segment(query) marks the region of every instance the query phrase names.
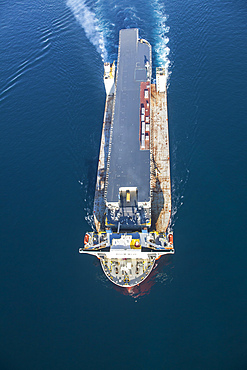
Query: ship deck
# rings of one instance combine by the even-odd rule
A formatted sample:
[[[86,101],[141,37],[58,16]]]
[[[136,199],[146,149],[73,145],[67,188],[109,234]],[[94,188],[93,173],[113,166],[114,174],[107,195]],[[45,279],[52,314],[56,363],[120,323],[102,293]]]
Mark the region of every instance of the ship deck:
[[[138,29],[129,29],[120,31],[117,73],[116,90],[113,112],[112,127],[110,146],[110,160],[108,166],[106,199],[107,203],[119,201],[119,187],[138,187],[138,202],[148,202],[150,199],[150,154],[148,150],[140,150],[139,130],[140,108],[140,83],[147,80],[147,72],[145,65],[147,61],[151,64],[151,48],[149,44],[140,42],[138,38]]]

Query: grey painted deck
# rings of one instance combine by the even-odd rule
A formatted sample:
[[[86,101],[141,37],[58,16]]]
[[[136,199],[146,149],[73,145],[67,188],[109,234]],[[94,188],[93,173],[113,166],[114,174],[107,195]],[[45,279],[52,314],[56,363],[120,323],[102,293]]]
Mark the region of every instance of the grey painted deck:
[[[146,81],[146,74],[145,63],[148,61],[151,65],[150,56],[150,47],[145,43],[138,42],[138,29],[121,30],[119,40],[120,44],[117,71],[117,81],[111,145],[111,154],[108,173],[108,181],[106,198],[107,202],[118,202],[119,187],[138,187],[138,202],[146,202],[150,200],[150,155],[149,150],[140,150],[139,132],[140,98],[140,81]]]

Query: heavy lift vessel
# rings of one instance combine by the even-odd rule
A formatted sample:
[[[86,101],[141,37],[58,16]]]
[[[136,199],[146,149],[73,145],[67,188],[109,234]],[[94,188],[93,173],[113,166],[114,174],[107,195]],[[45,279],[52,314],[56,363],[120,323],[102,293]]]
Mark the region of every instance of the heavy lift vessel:
[[[160,67],[156,69],[156,84],[151,84],[152,66],[151,46],[149,42],[139,37],[138,29],[125,29],[120,31],[117,66],[113,63],[104,63],[104,81],[106,92],[106,100],[97,175],[94,204],[94,220],[97,232],[87,232],[84,239],[84,247],[79,249],[79,252],[93,255],[100,259],[101,266],[106,276],[115,284],[122,287],[132,287],[141,283],[146,279],[161,256],[174,253],[172,230],[169,232],[169,222],[171,214],[171,192],[168,125],[166,79],[166,72],[164,68]]]

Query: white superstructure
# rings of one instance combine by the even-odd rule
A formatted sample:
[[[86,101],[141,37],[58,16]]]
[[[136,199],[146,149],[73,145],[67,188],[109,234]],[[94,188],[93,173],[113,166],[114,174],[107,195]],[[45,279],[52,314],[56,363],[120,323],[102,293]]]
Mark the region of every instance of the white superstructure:
[[[85,247],[79,249],[79,253],[85,253],[93,255],[100,259],[102,268],[106,276],[116,285],[124,287],[132,287],[144,281],[148,276],[152,270],[157,259],[163,255],[174,254],[173,241],[172,237],[166,233],[149,232],[146,230],[142,230],[142,232],[129,232],[119,233],[108,229],[104,232],[96,233],[92,232],[85,235]]]
[[[113,95],[115,90],[115,62],[111,63],[104,63],[104,81],[106,93],[108,95]]]
[[[167,77],[166,68],[164,67],[159,67],[157,68],[156,69],[156,82],[157,92],[165,92],[166,90]]]

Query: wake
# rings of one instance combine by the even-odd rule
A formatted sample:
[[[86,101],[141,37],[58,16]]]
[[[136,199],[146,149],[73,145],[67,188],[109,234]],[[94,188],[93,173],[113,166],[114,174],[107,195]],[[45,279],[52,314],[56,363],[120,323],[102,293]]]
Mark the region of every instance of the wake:
[[[70,9],[74,16],[85,32],[86,36],[96,49],[101,56],[103,62],[109,61],[111,62],[117,58],[117,54],[118,36],[120,29],[131,28],[139,28],[141,37],[145,38],[150,42],[153,47],[153,61],[154,67],[162,66],[166,68],[168,78],[170,74],[170,63],[169,56],[170,50],[168,46],[169,40],[168,34],[169,28],[166,23],[168,18],[163,4],[158,0],[147,0],[144,4],[140,2],[139,7],[137,2],[134,6],[132,0],[118,0],[118,3],[114,0],[98,0],[92,3],[90,7],[90,0],[67,0],[66,4]]]
[[[99,26],[99,21],[96,16],[94,12],[87,6],[85,0],[67,0],[67,5],[73,13],[76,19],[84,30],[87,37],[91,43],[95,46],[97,51],[101,55],[102,61],[107,61],[107,52],[105,44],[104,35],[102,31]]]
[[[168,35],[170,28],[166,23],[168,18],[168,16],[165,11],[164,5],[157,0],[153,0],[151,4],[153,8],[154,28],[155,49],[157,64],[165,67],[167,80],[171,73],[170,68],[170,61],[169,56],[170,52],[170,48],[168,47],[169,39]]]

